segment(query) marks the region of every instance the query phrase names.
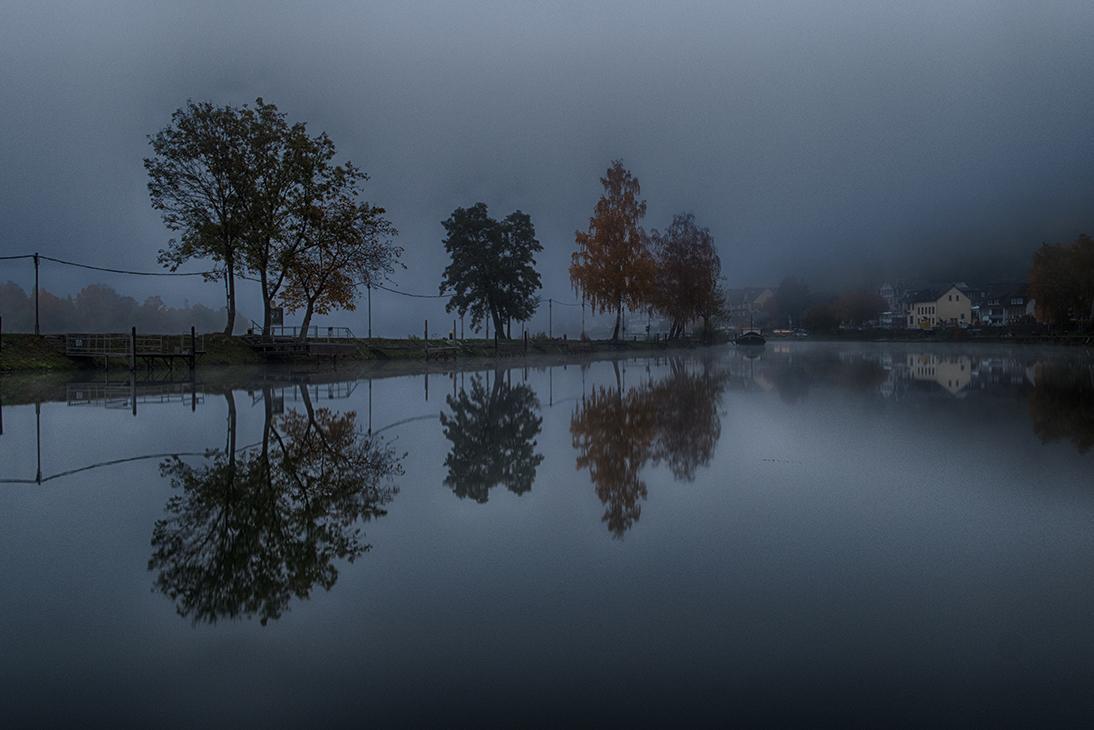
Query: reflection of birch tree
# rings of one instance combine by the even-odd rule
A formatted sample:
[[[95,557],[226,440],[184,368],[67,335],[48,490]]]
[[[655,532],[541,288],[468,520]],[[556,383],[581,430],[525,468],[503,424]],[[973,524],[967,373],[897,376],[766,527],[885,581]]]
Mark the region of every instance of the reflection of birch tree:
[[[614,536],[621,537],[641,517],[641,506],[649,491],[640,471],[648,464],[666,463],[677,480],[693,480],[697,469],[709,463],[720,434],[719,401],[726,382],[725,375],[705,368],[700,372],[689,372],[681,361],[673,361],[670,375],[659,382],[625,391],[618,378],[616,388],[597,388],[578,408],[571,421],[572,444],[578,452],[576,467],[588,470],[598,497],[605,506],[603,521]]]
[[[300,388],[306,411],[273,416],[269,391],[265,395],[266,406],[262,442],[253,448],[236,450],[235,401],[229,393],[228,443],[225,449],[209,451],[201,465],[192,465],[175,456],[161,463],[161,472],[175,489],[153,531],[150,570],[156,571],[155,587],[175,601],[179,613],[196,621],[214,622],[222,618],[257,617],[263,622],[279,617],[293,598],[306,599],[315,585],[329,590],[338,579],[337,560],[353,561],[371,547],[362,542],[361,523],[386,513],[384,508],[397,491],[390,481],[402,472],[401,457],[382,441],[361,435],[355,412],[338,413],[313,406],[305,388]]]

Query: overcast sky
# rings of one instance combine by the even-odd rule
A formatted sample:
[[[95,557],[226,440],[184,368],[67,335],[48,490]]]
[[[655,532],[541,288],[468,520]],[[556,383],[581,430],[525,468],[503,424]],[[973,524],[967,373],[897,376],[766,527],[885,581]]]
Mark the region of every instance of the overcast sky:
[[[691,211],[714,233],[730,285],[776,283],[784,274],[803,274],[830,285],[863,277],[935,273],[966,278],[1015,270],[1041,241],[1064,240],[1094,228],[1094,13],[1093,2],[776,2],[411,2],[65,2],[0,0],[0,253],[42,252],[107,265],[155,269],[155,253],[169,237],[148,201],[143,163],[148,140],[188,98],[240,105],[262,95],[289,115],[331,135],[341,154],[369,171],[368,198],[386,207],[401,232],[409,269],[395,277],[406,290],[435,292],[444,262],[440,222],[454,208],[483,200],[499,216],[518,208],[531,214],[546,250],[539,259],[547,297],[573,298],[566,272],[575,229],[587,224],[608,161],[619,156],[638,176],[649,204],[648,227],[662,227],[676,211]],[[216,286],[111,279],[50,270],[46,287],[65,290],[99,279],[139,296],[160,292],[169,303],[221,301]],[[400,302],[387,321],[396,329],[444,311],[430,302]],[[1,264],[0,277],[30,284],[24,268]]]

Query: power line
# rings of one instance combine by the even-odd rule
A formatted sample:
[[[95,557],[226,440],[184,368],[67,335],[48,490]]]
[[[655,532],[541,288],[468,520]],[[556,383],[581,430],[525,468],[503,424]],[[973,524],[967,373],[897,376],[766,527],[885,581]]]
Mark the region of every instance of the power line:
[[[60,259],[48,256],[42,255],[40,259],[64,265],[80,268],[118,274],[142,276],[155,276],[168,277],[207,276],[220,273],[215,271],[193,272],[150,272],[119,269],[108,267],[102,267],[74,262]]]
[[[432,299],[443,298],[451,296],[451,294],[447,294],[429,295],[406,292],[391,288],[378,284],[373,284],[372,287],[404,296],[417,298]]]
[[[221,276],[224,272],[214,270],[195,272],[160,272],[140,271],[91,265],[62,259],[45,255],[38,255],[39,259],[67,266],[115,274],[152,277],[200,277]],[[423,299],[440,299],[452,296],[452,292],[433,295],[408,292],[379,284],[372,284],[373,288],[404,296]],[[24,255],[0,256],[0,260],[18,260],[35,258],[34,253]],[[559,300],[551,300],[554,304],[571,307],[582,307],[581,303],[564,302]],[[260,280],[237,272],[236,278],[248,281],[256,282]]]

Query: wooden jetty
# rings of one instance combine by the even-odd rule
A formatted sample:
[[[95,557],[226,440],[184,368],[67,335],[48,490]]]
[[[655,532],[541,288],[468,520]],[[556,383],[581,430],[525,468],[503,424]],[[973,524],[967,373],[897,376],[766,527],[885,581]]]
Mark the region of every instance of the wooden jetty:
[[[352,355],[359,347],[353,340],[346,337],[304,337],[273,335],[244,335],[243,341],[259,354],[271,359],[288,359],[302,357],[327,357],[337,362],[339,355]]]

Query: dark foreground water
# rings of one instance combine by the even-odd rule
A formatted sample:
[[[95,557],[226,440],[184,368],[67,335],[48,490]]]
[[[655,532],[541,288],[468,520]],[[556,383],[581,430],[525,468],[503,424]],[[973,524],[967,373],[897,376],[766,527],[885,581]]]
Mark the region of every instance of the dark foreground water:
[[[383,372],[199,373],[198,383],[1,381],[0,486],[0,726],[271,726],[693,725],[1087,725],[1094,721],[1094,417],[1094,360],[1080,352],[990,347],[830,346],[789,343],[749,354],[730,348],[661,357],[399,377]]]

